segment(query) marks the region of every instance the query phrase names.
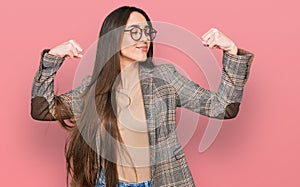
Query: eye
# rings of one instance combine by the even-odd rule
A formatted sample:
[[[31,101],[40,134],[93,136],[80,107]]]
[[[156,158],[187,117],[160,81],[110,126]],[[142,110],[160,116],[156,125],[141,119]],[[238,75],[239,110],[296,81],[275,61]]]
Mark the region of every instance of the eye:
[[[133,28],[132,30],[131,28],[131,33],[134,34],[138,34],[140,32],[138,28]]]

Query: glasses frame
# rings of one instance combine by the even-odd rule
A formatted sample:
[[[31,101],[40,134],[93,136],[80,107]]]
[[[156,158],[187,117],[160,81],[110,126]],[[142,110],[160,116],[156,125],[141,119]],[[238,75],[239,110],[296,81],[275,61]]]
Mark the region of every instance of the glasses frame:
[[[144,33],[144,34],[148,40],[153,41],[155,38],[158,31],[153,28],[149,27],[146,27],[142,29],[143,28],[137,27],[133,27],[130,29],[124,30],[124,32],[130,32],[130,35],[131,37],[134,41],[138,41],[142,38],[142,34],[139,35],[141,36],[137,39],[136,40],[133,36],[133,32],[132,34],[133,29],[139,29],[140,33]],[[155,33],[155,34],[153,38],[150,37],[152,36],[148,34],[146,28],[149,28],[151,33]]]

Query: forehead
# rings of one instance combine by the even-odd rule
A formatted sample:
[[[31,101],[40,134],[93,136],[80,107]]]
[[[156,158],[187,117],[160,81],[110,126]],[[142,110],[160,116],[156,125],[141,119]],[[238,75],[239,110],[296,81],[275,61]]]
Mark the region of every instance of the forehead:
[[[145,28],[143,27],[148,26],[148,24],[145,18],[141,13],[137,12],[132,12],[129,17],[126,24],[126,27],[129,27],[133,25],[136,25],[142,28]]]

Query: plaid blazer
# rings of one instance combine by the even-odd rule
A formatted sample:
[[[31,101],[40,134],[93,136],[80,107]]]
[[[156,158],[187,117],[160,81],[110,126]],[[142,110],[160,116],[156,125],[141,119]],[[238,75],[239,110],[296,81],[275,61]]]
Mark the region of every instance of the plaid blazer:
[[[254,56],[253,54],[242,49],[238,49],[238,54],[234,55],[224,52],[223,55],[223,68],[221,81],[217,92],[207,90],[177,72],[174,66],[170,64],[166,64],[157,66],[150,63],[139,63],[139,70],[141,85],[149,136],[152,181],[154,187],[165,186],[191,187],[195,185],[182,148],[178,141],[176,133],[176,107],[184,107],[194,112],[214,118],[223,119],[233,118],[237,115],[243,92],[243,89],[249,75],[250,66]],[[54,77],[57,71],[65,59],[47,53],[49,49],[42,51],[39,69],[35,75],[32,87],[31,114],[34,119],[41,120],[56,120],[54,109],[54,94],[53,90],[54,82]],[[60,100],[74,112],[73,106],[80,106],[80,102],[79,95],[88,87],[91,77],[87,77],[82,82],[81,86],[58,96]]]

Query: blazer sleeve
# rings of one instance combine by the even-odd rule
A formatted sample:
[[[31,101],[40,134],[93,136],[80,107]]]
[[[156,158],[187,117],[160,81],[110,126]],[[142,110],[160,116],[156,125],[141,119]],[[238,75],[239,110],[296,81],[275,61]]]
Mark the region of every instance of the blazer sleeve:
[[[251,64],[253,60],[254,54],[242,49],[238,49],[237,55],[230,54],[226,52],[223,53],[223,58],[222,62],[223,64],[221,80],[219,87],[217,92],[207,90],[203,88],[197,84],[178,73],[173,65],[168,66],[171,75],[170,84],[176,89],[176,102],[178,107],[183,107],[206,116],[219,119],[228,119],[236,117],[238,113],[243,93],[244,86],[248,78]]]
[[[47,121],[53,121],[58,119],[58,111],[62,115],[60,116],[63,120],[66,119],[74,120],[74,109],[76,106],[76,112],[78,112],[82,106],[81,102],[80,97],[84,90],[88,87],[91,77],[89,76],[82,80],[82,84],[78,87],[63,94],[59,95],[54,95],[54,79],[57,72],[60,67],[65,59],[64,57],[58,57],[54,55],[49,54],[49,49],[44,49],[41,54],[41,56],[39,68],[34,77],[32,85],[31,98],[31,115],[33,119]]]

